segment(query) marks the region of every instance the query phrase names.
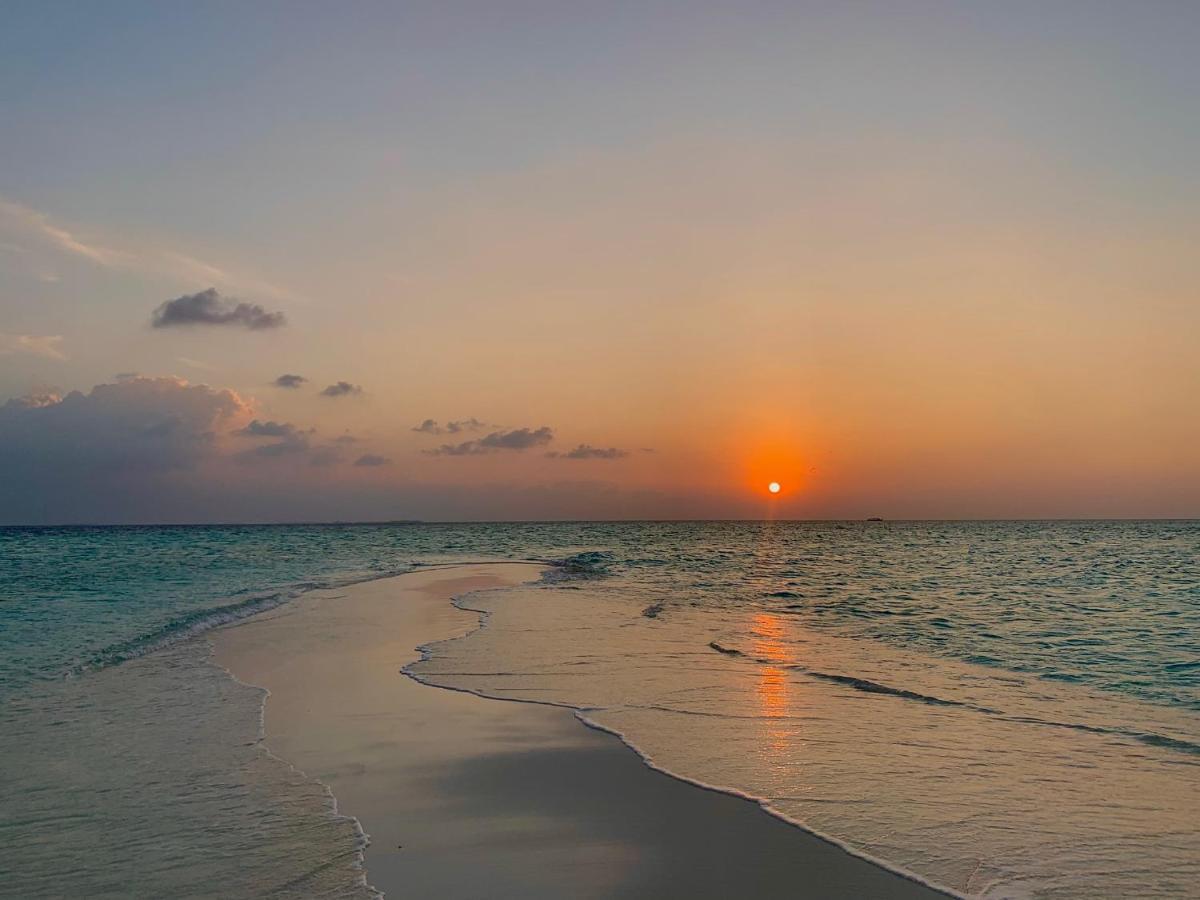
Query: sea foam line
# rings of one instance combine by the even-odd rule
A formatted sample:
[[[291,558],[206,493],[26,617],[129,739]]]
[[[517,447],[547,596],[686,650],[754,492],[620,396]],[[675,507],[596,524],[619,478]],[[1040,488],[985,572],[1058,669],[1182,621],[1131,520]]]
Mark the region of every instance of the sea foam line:
[[[370,844],[369,836],[356,816],[341,813],[337,798],[330,785],[318,778],[309,775],[291,762],[275,753],[267,743],[266,728],[266,705],[271,693],[268,688],[242,680],[229,668],[217,662],[213,657],[213,645],[206,639],[208,650],[205,663],[223,672],[234,682],[257,692],[260,698],[258,713],[258,734],[255,742],[257,748],[268,757],[284,765],[302,779],[320,786],[327,799],[326,807],[332,821],[350,823],[357,837],[350,868],[356,871],[355,881],[379,900],[384,900],[385,894],[368,882],[365,861],[365,852]]]
[[[215,628],[235,623],[275,609],[314,590],[330,590],[399,576],[417,570],[437,569],[467,565],[526,564],[562,565],[563,561],[533,559],[529,560],[495,560],[428,563],[413,561],[386,571],[296,582],[278,589],[265,591],[232,603],[195,611],[175,618],[147,633],[105,647],[86,660],[67,667],[62,677],[75,677],[123,663],[166,648]]]

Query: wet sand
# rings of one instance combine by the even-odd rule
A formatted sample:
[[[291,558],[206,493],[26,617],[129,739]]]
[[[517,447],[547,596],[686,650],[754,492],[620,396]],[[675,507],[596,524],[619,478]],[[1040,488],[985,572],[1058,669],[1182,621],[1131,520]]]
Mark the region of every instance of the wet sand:
[[[455,898],[665,897],[940,898],[944,895],[875,866],[769,815],[752,802],[689,785],[651,769],[616,737],[583,726],[568,709],[487,699],[419,684],[399,671],[419,656],[417,646],[463,634],[477,627],[477,616],[451,606],[451,596],[537,578],[537,566],[496,564],[438,568],[310,595],[279,610],[213,633],[214,659],[244,681],[270,690],[265,709],[266,743],[274,753],[330,786],[343,814],[356,816],[371,839],[365,858],[368,882],[386,895]]]

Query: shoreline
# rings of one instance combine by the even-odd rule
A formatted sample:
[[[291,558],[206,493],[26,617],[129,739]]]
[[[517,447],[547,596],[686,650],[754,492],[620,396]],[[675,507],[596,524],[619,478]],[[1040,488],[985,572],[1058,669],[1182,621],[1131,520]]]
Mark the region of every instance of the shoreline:
[[[289,604],[211,631],[212,661],[238,680],[264,689],[263,742],[265,750],[328,787],[339,815],[355,818],[369,838],[364,864],[366,884],[388,895],[415,891],[445,896],[725,896],[733,889],[749,896],[932,898],[952,896],[863,856],[780,816],[757,800],[681,777],[654,765],[620,735],[594,723],[572,707],[545,703],[498,700],[426,683],[406,670],[433,644],[461,636],[487,624],[476,611],[451,602],[470,593],[534,580],[543,566],[516,562],[437,566],[306,595]]]

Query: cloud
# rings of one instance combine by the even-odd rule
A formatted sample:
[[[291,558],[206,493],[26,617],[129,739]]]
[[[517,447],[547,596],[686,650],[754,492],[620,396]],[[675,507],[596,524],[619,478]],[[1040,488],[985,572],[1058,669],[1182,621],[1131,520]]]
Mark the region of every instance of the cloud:
[[[629,451],[613,447],[603,448],[594,447],[586,444],[580,444],[575,448],[566,452],[553,451],[546,454],[546,457],[579,460],[600,459],[609,460],[623,458],[629,456]]]
[[[306,377],[295,374],[281,374],[272,383],[277,387],[288,389],[297,389],[309,380]]]
[[[346,381],[339,381],[328,386],[321,391],[322,396],[334,398],[344,396],[361,394],[363,389],[359,386]]]
[[[296,434],[279,441],[260,445],[237,453],[234,458],[241,462],[276,459],[283,457],[290,457],[309,452],[308,438],[302,434]]]
[[[544,426],[534,430],[524,428],[503,432],[493,432],[476,442],[482,447],[494,449],[508,449],[521,450],[546,444],[553,440],[553,432],[551,428]]]
[[[501,450],[510,450],[519,451],[545,445],[553,441],[553,429],[544,426],[535,430],[527,428],[493,432],[482,438],[457,444],[444,444],[438,448],[426,452],[430,455],[460,456],[485,454]]]
[[[359,467],[374,467],[387,465],[391,463],[390,459],[386,457],[374,454],[365,454],[355,459],[354,466]]]
[[[261,330],[277,328],[285,324],[285,318],[282,312],[268,312],[262,306],[221,296],[214,287],[203,291],[164,302],[153,312],[152,325],[156,328],[203,325],[243,327],[252,330]]]
[[[415,432],[433,435],[452,434],[477,431],[487,427],[485,423],[473,417],[462,420],[450,421],[443,427],[436,420],[426,419],[419,425],[410,429]]]
[[[348,434],[342,434],[323,446],[313,447],[310,442],[316,428],[302,429],[291,423],[254,419],[243,427],[230,433],[236,436],[254,439],[272,439],[271,443],[263,443],[233,455],[236,461],[243,463],[306,457],[311,466],[328,467],[341,463],[344,459],[342,450],[345,446],[356,443],[358,439]],[[373,454],[363,454],[352,464],[363,467],[388,465],[392,462],[389,458]]]
[[[23,334],[10,334],[0,333],[0,355],[24,353],[57,360],[66,360],[66,356],[59,348],[63,340],[63,336],[57,335],[42,336]]]
[[[233,458],[239,462],[244,463],[305,457],[312,466],[327,467],[343,462],[342,448],[358,441],[352,435],[344,434],[323,446],[313,447],[310,442],[316,428],[302,429],[291,423],[254,419],[243,427],[231,432],[234,436],[253,439],[271,439],[271,443],[263,443],[235,454]],[[364,454],[355,461],[355,466],[376,466],[389,464],[392,460],[373,454]]]
[[[47,392],[38,394],[30,394],[23,397],[10,399],[1,409],[32,409],[55,405],[62,401],[62,395],[55,392]]]
[[[235,454],[234,458],[241,463],[290,457],[308,453],[310,449],[309,436],[315,429],[303,430],[290,423],[254,419],[245,426],[232,432],[235,436],[254,439],[265,438],[273,439],[271,443],[264,443]]]
[[[288,437],[302,433],[295,426],[289,423],[281,423],[273,421],[261,421],[255,418],[246,426],[233,432],[235,435],[247,437]]]
[[[97,385],[89,393],[40,393],[10,400],[0,406],[0,504],[9,496],[21,495],[36,506],[38,495],[65,495],[74,490],[88,496],[116,490],[119,485],[148,492],[159,479],[205,466],[206,477],[219,476],[224,465],[309,463],[324,467],[343,461],[340,440],[314,447],[314,430],[288,422],[252,417],[252,405],[234,392],[191,383],[179,378],[153,378],[126,373],[116,383]],[[366,453],[356,465],[384,465],[389,459]]]
[[[698,505],[691,493],[676,506],[598,482],[556,480],[535,484],[507,478],[495,483],[414,482],[386,477],[395,469],[351,466],[360,456],[391,455],[387,447],[347,449],[333,437],[319,442],[303,424],[292,423],[293,435],[282,435],[239,394],[179,379],[126,375],[126,380],[68,393],[43,392],[7,401],[0,397],[0,524],[327,521],[418,519],[490,519],[615,518],[710,515],[715,507]],[[509,447],[539,441],[550,429],[520,429],[500,432],[488,443]],[[565,465],[540,467],[534,478],[543,479],[549,469],[574,469]]]
[[[7,220],[21,227],[27,232],[47,241],[59,249],[88,259],[103,266],[112,267],[121,264],[125,256],[117,251],[84,242],[66,229],[52,224],[48,216],[34,209],[0,198],[0,214]]]
[[[144,244],[117,249],[90,238],[82,238],[73,226],[69,229],[53,222],[47,214],[0,197],[0,226],[20,237],[23,243],[28,241],[108,269],[133,271],[144,275],[168,278],[189,285],[200,283],[216,284],[228,289],[240,289],[276,299],[297,299],[292,292],[263,280],[232,272],[173,249]],[[5,241],[3,247],[26,255],[30,254],[29,248]]]
[[[190,384],[182,379],[134,377],[112,384],[97,385],[87,394],[75,391],[64,396],[45,394],[12,400],[0,407],[0,470],[5,477],[35,485],[50,482],[65,488],[87,475],[123,473],[141,476],[158,472],[189,468],[215,453],[215,434],[249,414],[249,405],[233,391]]]

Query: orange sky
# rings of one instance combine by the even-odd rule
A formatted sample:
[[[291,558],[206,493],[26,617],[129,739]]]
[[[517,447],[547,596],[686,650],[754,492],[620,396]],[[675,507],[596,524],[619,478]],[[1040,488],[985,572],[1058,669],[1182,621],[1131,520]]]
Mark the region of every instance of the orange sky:
[[[558,11],[516,31],[436,10],[293,23],[282,33],[268,10],[244,10],[221,37],[151,16],[105,44],[85,29],[52,35],[90,75],[72,85],[40,79],[36,40],[7,54],[19,95],[0,101],[15,138],[0,188],[0,400],[114,383],[118,373],[176,377],[237,392],[246,416],[212,428],[217,439],[165,458],[162,516],[471,518],[747,516],[851,517],[1192,516],[1200,509],[1200,359],[1194,117],[1194,17],[1135,19],[1109,9],[1081,19],[1038,8],[897,14],[765,4],[756,17],[702,4],[687,18]],[[154,310],[212,287],[229,318],[152,328]],[[104,509],[39,503],[38,490],[10,483],[13,516],[105,515]],[[554,437],[527,447],[471,445],[476,452],[430,454],[439,447],[547,426]],[[268,439],[231,433],[255,418],[293,428],[283,448],[248,454]],[[29,474],[51,429],[35,416],[19,424],[32,456],[8,461]],[[454,437],[413,432],[425,418],[487,423]],[[261,328],[231,313],[239,301],[287,319]],[[198,70],[173,62],[196,52],[220,57],[222,66]],[[99,425],[83,416],[66,439],[87,446]],[[320,390],[344,379],[362,391],[331,399]],[[308,378],[299,390],[272,386],[284,372]],[[779,498],[764,497],[768,480],[785,484]],[[194,14],[215,27],[222,12]]]

